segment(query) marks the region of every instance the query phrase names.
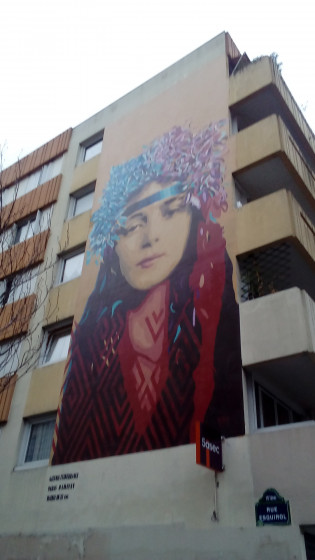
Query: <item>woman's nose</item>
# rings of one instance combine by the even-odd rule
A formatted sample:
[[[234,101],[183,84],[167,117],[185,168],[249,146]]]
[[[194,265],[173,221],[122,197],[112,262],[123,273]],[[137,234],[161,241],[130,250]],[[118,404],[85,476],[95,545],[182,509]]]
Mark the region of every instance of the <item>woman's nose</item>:
[[[161,223],[160,217],[157,209],[152,209],[149,216],[147,216],[147,221],[143,229],[143,233],[142,246],[144,248],[148,246],[151,246],[158,242],[160,237],[162,224]]]

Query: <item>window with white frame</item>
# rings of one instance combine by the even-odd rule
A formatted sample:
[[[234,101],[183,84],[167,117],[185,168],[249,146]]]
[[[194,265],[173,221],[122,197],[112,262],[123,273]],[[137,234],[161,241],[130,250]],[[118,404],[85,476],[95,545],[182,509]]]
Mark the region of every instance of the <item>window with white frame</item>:
[[[54,205],[50,205],[50,206],[37,212],[37,233],[40,233],[50,228],[51,223],[51,219]]]
[[[16,182],[16,184],[2,191],[1,196],[1,203],[3,207],[23,196],[29,192],[35,189],[42,184],[55,177],[61,173],[63,157],[61,157],[44,165],[39,169],[33,173]]]
[[[257,428],[264,428],[268,427],[288,424],[307,420],[306,416],[296,410],[275,396],[256,382],[254,384],[256,416]]]
[[[78,163],[86,162],[101,153],[103,140],[103,135],[104,131],[100,131],[100,132],[96,134],[92,137],[81,143],[78,158]]]
[[[95,182],[94,182],[74,193],[70,197],[69,212],[68,216],[71,218],[79,215],[92,209],[95,187]]]
[[[52,328],[50,327],[47,331],[45,335],[44,342],[42,360],[42,364],[46,365],[65,360],[67,356],[69,348],[71,337],[71,325],[68,325],[60,327]]]
[[[36,227],[36,214],[29,217],[25,220],[17,224],[16,231],[15,240],[15,244],[17,244],[29,239],[35,235]]]
[[[85,162],[91,159],[97,155],[100,154],[102,147],[102,139],[101,139],[86,147],[85,146],[83,160]]]
[[[21,339],[12,339],[5,342],[0,343],[0,378],[6,375],[10,374],[14,374],[17,370],[20,364],[21,343]]]
[[[39,267],[34,267],[27,270],[20,274],[17,274],[11,277],[8,277],[1,281],[0,282],[0,304],[3,306],[14,302],[20,299],[27,297],[35,292],[36,281],[38,277]]]
[[[39,210],[34,214],[16,224],[15,236],[14,243],[17,244],[29,239],[35,235],[48,229],[49,229],[52,215],[53,206],[52,205],[47,208],[43,210]]]
[[[55,425],[55,416],[50,415],[48,416],[41,416],[35,417],[25,420],[24,432],[21,447],[18,464],[18,466],[43,466],[48,464],[52,443]]]
[[[63,160],[63,157],[60,157],[46,164],[41,168],[41,172],[39,180],[39,185],[43,184],[48,181],[57,176],[61,173]]]
[[[64,283],[69,281],[81,275],[83,265],[84,261],[84,248],[74,253],[69,253],[62,257],[61,256],[61,260],[60,283]]]

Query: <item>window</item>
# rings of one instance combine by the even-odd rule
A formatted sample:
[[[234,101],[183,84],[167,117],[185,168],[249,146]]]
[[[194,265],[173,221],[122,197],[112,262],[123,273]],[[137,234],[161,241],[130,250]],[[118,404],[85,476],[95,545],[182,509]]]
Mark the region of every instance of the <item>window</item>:
[[[62,258],[61,269],[61,273],[60,282],[62,283],[67,282],[81,275],[83,265],[84,261],[84,250],[81,250],[81,252],[74,254],[68,255]]]
[[[15,244],[22,242],[28,239],[29,239],[35,235],[36,218],[36,214],[30,217],[29,217],[27,221],[22,222],[17,225],[15,240],[14,239]]]
[[[257,428],[262,428],[287,424],[303,421],[307,419],[304,415],[297,412],[290,407],[260,385],[255,382],[255,394],[256,414]]]
[[[36,267],[28,270],[21,274],[17,274],[11,277],[8,277],[1,281],[0,282],[0,305],[4,306],[4,305],[12,303],[20,299],[27,297],[35,292],[35,288],[39,270],[40,268]]]
[[[26,177],[17,181],[16,184],[4,190],[2,200],[2,205],[4,206],[15,201],[17,199],[31,191],[35,189],[39,185],[40,175],[40,170],[37,171]]]
[[[17,244],[29,239],[35,235],[50,228],[51,216],[52,216],[53,205],[43,210],[38,210],[37,212],[18,222],[0,234],[0,252],[3,252],[9,249],[15,244]]]
[[[235,204],[236,208],[240,208],[244,205],[249,201],[247,196],[236,180],[234,181],[235,185]]]
[[[46,337],[44,345],[44,352],[42,362],[45,365],[51,364],[56,362],[65,360],[67,356],[70,343],[71,335],[71,325],[66,326],[47,331]]]
[[[0,378],[6,376],[4,375],[12,374],[16,372],[20,364],[21,340],[19,339],[14,339],[6,342],[2,342],[0,345]]]
[[[78,156],[78,163],[82,163],[87,161],[91,159],[100,153],[102,149],[103,135],[104,131],[100,131],[100,132],[96,134],[92,137],[85,141],[81,144]]]
[[[25,220],[20,221],[16,225],[16,232],[14,242],[16,244],[20,243],[26,240],[43,231],[47,230],[50,226],[53,205],[41,211],[37,211],[37,213],[30,216]]]
[[[14,244],[16,235],[16,225],[14,224],[13,226],[3,231],[0,235],[0,252],[4,252],[6,251]]]
[[[94,192],[91,192],[75,199],[74,212],[74,216],[78,215],[91,209],[92,207],[93,202]]]
[[[25,177],[20,180],[14,185],[4,190],[2,194],[2,206],[4,206],[23,196],[29,192],[37,188],[38,186],[55,177],[61,173],[63,157],[61,157],[47,164],[46,164],[32,174]]]
[[[60,157],[44,165],[41,169],[41,171],[39,181],[39,185],[43,184],[53,178],[57,176],[61,173],[63,160],[63,157]]]
[[[39,210],[37,213],[37,229],[36,233],[39,233],[45,231],[50,228],[53,209],[53,205],[51,205],[43,210]]]
[[[89,160],[91,159],[100,153],[102,148],[102,140],[98,140],[93,144],[89,146],[85,147],[85,149],[83,159],[84,162]]]
[[[18,189],[18,187],[14,185],[4,190],[1,190],[1,195],[0,193],[1,199],[0,198],[1,203],[1,208],[2,208],[14,201],[17,197]]]
[[[21,448],[18,466],[43,466],[48,464],[51,449],[55,423],[55,416],[40,416],[25,421],[25,428]]]
[[[90,210],[92,208],[95,186],[95,182],[89,185],[88,185],[79,191],[70,196],[69,215],[69,219]]]

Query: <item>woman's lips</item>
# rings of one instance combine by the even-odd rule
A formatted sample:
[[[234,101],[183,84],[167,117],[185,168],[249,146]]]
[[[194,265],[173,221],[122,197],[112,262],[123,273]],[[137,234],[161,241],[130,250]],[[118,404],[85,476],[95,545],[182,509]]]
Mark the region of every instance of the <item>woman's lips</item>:
[[[149,268],[155,263],[155,261],[164,256],[164,252],[163,254],[157,254],[146,258],[137,263],[137,266],[144,269]]]

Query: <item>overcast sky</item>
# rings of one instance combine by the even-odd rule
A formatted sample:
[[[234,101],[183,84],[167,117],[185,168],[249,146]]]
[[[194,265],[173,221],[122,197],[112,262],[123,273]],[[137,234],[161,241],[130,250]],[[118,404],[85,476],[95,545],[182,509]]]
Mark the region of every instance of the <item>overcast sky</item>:
[[[276,52],[282,65],[282,74],[310,125],[315,131],[315,58],[313,1],[285,2],[266,0],[262,3],[246,0],[219,2],[208,0],[90,0],[6,0],[1,8],[1,24],[0,43],[1,61],[0,146],[4,154],[4,164],[8,166],[66,129],[77,125],[81,122],[223,31],[228,31],[239,49],[251,58]]]

